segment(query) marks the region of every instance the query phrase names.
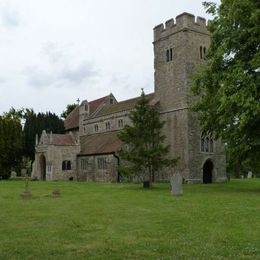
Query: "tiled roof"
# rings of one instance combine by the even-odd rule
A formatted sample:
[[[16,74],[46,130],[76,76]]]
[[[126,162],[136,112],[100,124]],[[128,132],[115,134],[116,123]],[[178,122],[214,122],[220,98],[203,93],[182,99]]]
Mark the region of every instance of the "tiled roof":
[[[112,132],[108,132],[86,136],[81,136],[80,139],[81,149],[80,154],[83,155],[104,154],[115,152],[120,150],[123,144],[121,140],[117,137],[118,131],[114,131]]]
[[[72,110],[72,111],[67,117],[64,121],[64,126],[66,130],[74,129],[79,127],[79,106],[78,106]]]
[[[70,134],[47,134],[48,138],[50,144],[59,145],[74,145],[73,139],[71,135]],[[51,135],[52,135],[52,143],[50,139]]]
[[[107,97],[108,99],[108,96],[107,96],[100,98],[96,100],[89,102],[90,114],[90,115],[94,113],[97,109],[103,102],[103,100],[104,102]]]
[[[140,100],[141,97],[137,97],[137,98],[130,99],[106,106],[101,109],[95,116],[96,117],[112,114],[117,112],[130,110],[133,109],[138,100]],[[154,97],[154,93],[152,93],[147,95],[146,94],[146,99],[147,97],[150,103],[152,101]]]
[[[79,127],[79,106],[77,106],[67,117],[64,122],[65,129],[68,131],[69,130],[75,129]],[[89,105],[90,115],[93,114],[106,98],[110,97],[108,96],[106,96],[89,102]]]

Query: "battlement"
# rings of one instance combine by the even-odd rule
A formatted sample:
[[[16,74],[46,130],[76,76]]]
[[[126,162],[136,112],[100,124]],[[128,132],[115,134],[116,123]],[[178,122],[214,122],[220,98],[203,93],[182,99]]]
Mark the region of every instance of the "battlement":
[[[182,30],[188,29],[197,31],[203,33],[208,33],[206,26],[206,19],[198,16],[195,21],[195,16],[192,14],[184,12],[176,17],[176,22],[172,19],[167,20],[164,25],[163,23],[158,25],[154,27],[154,41],[156,41],[164,37],[166,37],[172,34]]]

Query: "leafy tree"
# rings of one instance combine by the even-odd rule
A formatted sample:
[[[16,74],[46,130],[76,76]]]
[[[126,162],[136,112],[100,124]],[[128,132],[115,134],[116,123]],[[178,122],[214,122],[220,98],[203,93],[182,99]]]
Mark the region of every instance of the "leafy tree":
[[[67,109],[63,111],[61,115],[61,119],[62,118],[66,119],[69,114],[77,107],[77,104],[73,103],[75,104],[68,104],[66,108]]]
[[[159,113],[154,107],[150,106],[148,101],[143,91],[142,90],[141,99],[137,103],[133,111],[131,111],[129,117],[132,121],[132,125],[125,125],[118,135],[121,140],[127,145],[127,148],[121,151],[120,156],[126,161],[130,162],[129,166],[122,167],[123,172],[133,173],[148,177],[149,181],[152,182],[154,177],[154,173],[164,166],[169,166],[174,164],[177,160],[171,160],[166,157],[170,148],[162,143],[166,137],[160,133],[165,122],[160,122]]]
[[[202,126],[206,129],[211,129],[215,133],[216,137],[220,138],[226,143],[229,162],[239,171],[242,166],[255,172],[259,172],[260,168],[259,160],[260,156],[260,99],[259,90],[260,82],[259,78],[260,70],[260,47],[259,43],[260,37],[260,2],[253,0],[222,0],[219,6],[211,2],[203,2],[208,12],[213,16],[213,20],[208,24],[208,29],[211,34],[211,42],[209,50],[207,52],[207,61],[195,74],[191,88],[193,94],[198,96],[198,100],[193,109],[198,112]]]
[[[12,168],[16,168],[20,163],[22,159],[23,146],[24,142],[22,128],[20,121],[16,116],[5,115],[0,117],[0,178],[10,178],[10,172]]]

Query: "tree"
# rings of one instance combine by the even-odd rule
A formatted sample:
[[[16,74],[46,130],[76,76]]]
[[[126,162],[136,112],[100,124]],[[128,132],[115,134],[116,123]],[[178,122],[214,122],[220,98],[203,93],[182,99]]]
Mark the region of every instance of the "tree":
[[[28,157],[33,160],[34,160],[35,148],[35,140],[36,134],[40,137],[41,134],[43,130],[50,131],[48,132],[52,131],[53,133],[62,134],[65,132],[63,121],[63,120],[59,118],[56,114],[50,112],[34,114],[36,113],[31,109],[25,109],[24,114],[25,123],[24,127],[25,145],[24,155]]]
[[[5,115],[0,117],[0,176],[3,178],[9,178],[10,176],[11,169],[18,167],[21,162],[22,158],[23,147],[24,141],[23,137],[22,128],[20,121],[16,116]]]
[[[155,172],[164,166],[169,166],[174,164],[177,160],[171,160],[166,157],[170,148],[162,143],[166,137],[160,133],[165,122],[160,122],[159,113],[154,107],[150,106],[148,101],[143,91],[142,92],[141,97],[134,109],[130,112],[129,117],[132,121],[132,125],[125,125],[118,135],[121,140],[127,145],[127,148],[121,151],[120,156],[126,161],[131,162],[129,166],[122,167],[123,172],[128,172],[137,174],[148,177],[149,181],[152,182]]]
[[[73,103],[75,104],[68,104],[66,108],[67,109],[63,111],[61,115],[61,119],[62,118],[66,119],[69,114],[77,107],[77,104]]]
[[[260,38],[260,2],[253,0],[222,0],[219,6],[211,2],[203,2],[208,12],[213,16],[213,20],[209,22],[208,29],[211,34],[211,43],[206,55],[207,61],[195,74],[192,83],[191,90],[194,95],[199,97],[193,109],[198,112],[200,121],[204,129],[211,129],[215,134],[217,138],[221,138],[226,144],[228,157],[231,163],[238,169],[242,166],[259,173],[260,167],[259,161],[260,155],[260,97],[259,90],[260,82],[259,78],[260,70],[260,46],[259,42]]]

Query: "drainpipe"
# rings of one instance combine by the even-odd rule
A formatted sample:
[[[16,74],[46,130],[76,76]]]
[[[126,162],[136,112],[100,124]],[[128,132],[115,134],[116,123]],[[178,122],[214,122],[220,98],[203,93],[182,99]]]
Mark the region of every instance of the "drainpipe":
[[[117,160],[117,167],[121,166],[120,165],[120,160],[119,156],[116,155],[116,153],[113,153],[113,155]],[[120,181],[121,175],[118,169],[117,174],[117,180],[118,184]]]

